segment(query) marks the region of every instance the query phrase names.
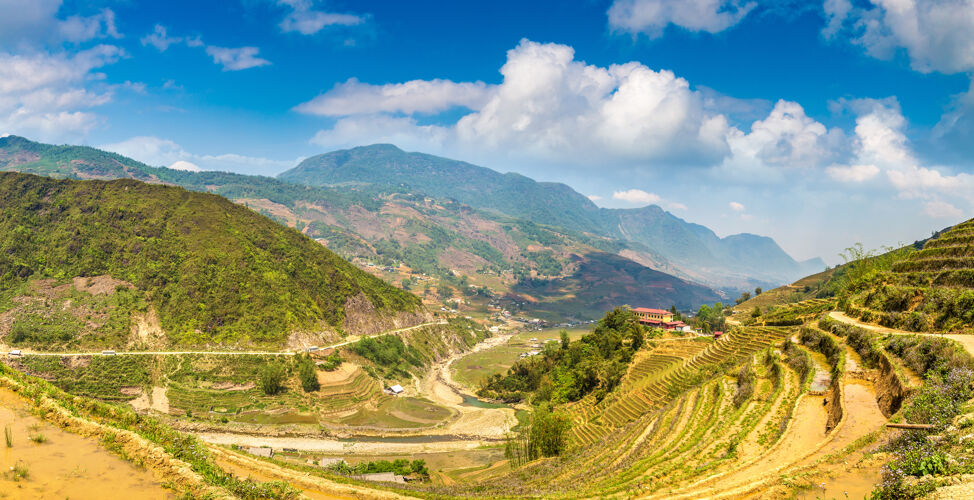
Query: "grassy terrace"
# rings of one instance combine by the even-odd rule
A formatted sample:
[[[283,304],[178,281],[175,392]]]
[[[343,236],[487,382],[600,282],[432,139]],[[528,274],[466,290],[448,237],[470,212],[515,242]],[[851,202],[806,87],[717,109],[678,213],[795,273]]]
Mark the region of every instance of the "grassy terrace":
[[[918,332],[942,332],[969,331],[974,328],[974,221],[968,221],[927,242],[922,250],[909,253],[891,265],[889,269],[878,272],[840,303],[847,312],[867,322],[875,322],[888,327]]]
[[[572,430],[573,439],[577,446],[585,446],[600,440],[614,429],[624,426],[646,414],[663,407],[676,396],[708,379],[723,369],[740,363],[753,354],[785,338],[789,330],[775,327],[742,327],[736,329],[725,337],[711,343],[701,350],[695,341],[683,346],[657,348],[641,361],[633,365],[628,382],[615,395],[596,404],[594,399],[587,397],[571,407],[576,420]]]

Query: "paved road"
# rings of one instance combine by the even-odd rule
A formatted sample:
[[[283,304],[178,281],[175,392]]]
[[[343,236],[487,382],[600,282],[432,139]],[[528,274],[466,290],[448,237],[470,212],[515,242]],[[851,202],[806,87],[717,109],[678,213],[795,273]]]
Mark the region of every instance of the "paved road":
[[[293,356],[303,351],[118,351],[115,355],[176,355],[199,354],[238,355],[260,355],[283,356]],[[442,321],[424,323],[414,326],[387,331],[365,337],[353,336],[342,342],[327,346],[320,347],[321,350],[341,347],[358,341],[362,339],[396,334],[428,326],[448,324],[448,321]],[[31,352],[24,350],[22,356],[87,356],[102,355],[102,351],[90,352]],[[0,351],[0,355],[6,356],[10,353]]]
[[[974,335],[956,334],[928,334],[899,330],[862,322],[839,311],[831,311],[828,316],[838,321],[879,333],[899,335],[919,335],[934,336],[946,338],[953,340],[959,344],[974,357]]]

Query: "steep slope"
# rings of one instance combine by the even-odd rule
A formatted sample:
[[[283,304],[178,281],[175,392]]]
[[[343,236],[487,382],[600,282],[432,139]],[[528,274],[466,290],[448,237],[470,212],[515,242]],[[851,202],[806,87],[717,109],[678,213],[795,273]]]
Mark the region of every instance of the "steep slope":
[[[745,289],[757,285],[778,284],[796,279],[817,268],[818,260],[802,265],[791,258],[770,238],[748,235],[734,235],[720,239],[708,228],[682,220],[656,206],[633,209],[600,209],[585,197],[563,184],[538,182],[517,174],[502,174],[487,168],[426,154],[405,152],[392,145],[382,144],[332,152],[307,158],[295,168],[280,174],[282,180],[314,186],[328,186],[354,183],[391,186],[407,186],[432,196],[451,198],[478,208],[492,210],[538,223],[560,226],[572,231],[585,232],[612,238],[620,238],[643,245],[674,264],[681,274],[712,285]]]
[[[0,309],[8,311],[36,303],[45,290],[51,299],[65,298],[56,285],[76,277],[111,276],[110,293],[120,288],[136,290],[117,306],[137,314],[158,315],[162,328],[173,344],[238,343],[284,344],[292,333],[331,334],[357,322],[356,315],[391,316],[420,310],[419,299],[361,271],[311,239],[218,196],[129,180],[109,181],[62,181],[15,173],[1,173],[0,178]],[[70,328],[70,318],[59,318],[56,309],[30,309],[34,317],[18,320],[53,323],[46,330]],[[128,332],[130,322],[117,318],[94,329],[108,339]],[[32,336],[30,328],[18,329],[16,318],[11,329]],[[77,303],[94,294],[66,298]]]

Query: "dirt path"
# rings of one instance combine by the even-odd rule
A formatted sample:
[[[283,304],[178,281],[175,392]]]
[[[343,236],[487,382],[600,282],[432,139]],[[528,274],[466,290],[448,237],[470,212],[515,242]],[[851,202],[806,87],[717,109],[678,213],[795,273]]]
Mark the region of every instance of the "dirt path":
[[[303,451],[339,455],[400,455],[471,450],[497,443],[477,440],[450,440],[423,442],[405,440],[398,442],[389,441],[345,440],[326,438],[282,437],[270,437],[229,433],[205,432],[196,435],[205,442],[218,445],[237,445],[251,447],[269,446],[277,450],[284,448],[291,448]]]
[[[156,356],[197,354],[210,355],[259,355],[282,356],[293,356],[303,351],[186,351],[122,351],[118,352],[110,351],[115,355],[152,355]],[[106,351],[86,352],[39,352],[23,349],[22,356],[91,356],[102,355]],[[434,322],[429,322],[409,327],[391,330],[366,337],[376,337],[396,334],[429,326],[449,324],[444,320]],[[336,344],[320,347],[321,350],[332,349],[354,343],[365,337],[349,336],[347,340]],[[0,351],[0,355],[9,355],[10,351]]]
[[[953,340],[960,344],[969,354],[974,355],[974,335],[954,334],[929,334],[905,331],[862,322],[839,311],[833,311],[828,314],[831,318],[841,322],[879,333],[899,335],[911,335],[932,336],[941,337]]]

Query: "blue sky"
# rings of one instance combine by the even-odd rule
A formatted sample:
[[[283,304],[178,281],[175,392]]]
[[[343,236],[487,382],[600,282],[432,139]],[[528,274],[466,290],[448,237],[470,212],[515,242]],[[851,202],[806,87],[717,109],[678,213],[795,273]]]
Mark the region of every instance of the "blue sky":
[[[559,2],[488,2],[255,0],[184,2],[0,0],[0,134],[11,133],[46,142],[87,144],[117,151],[151,164],[275,175],[310,155],[350,146],[383,142],[569,184],[604,207],[635,207],[655,202],[680,217],[709,226],[722,235],[743,232],[770,235],[798,259],[820,256],[834,263],[839,250],[859,240],[870,247],[907,242],[974,215],[974,90],[974,3],[947,0],[626,0]]]

